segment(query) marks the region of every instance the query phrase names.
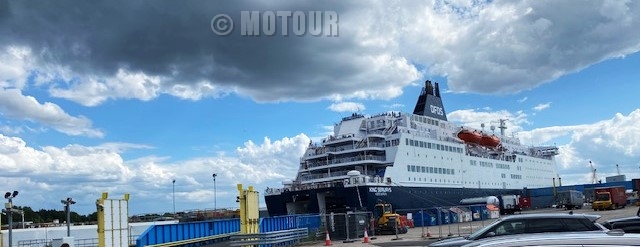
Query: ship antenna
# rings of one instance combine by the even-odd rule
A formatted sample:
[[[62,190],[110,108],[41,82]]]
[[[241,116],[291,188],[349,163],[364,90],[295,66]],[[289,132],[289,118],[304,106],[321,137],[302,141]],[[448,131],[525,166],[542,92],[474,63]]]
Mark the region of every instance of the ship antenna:
[[[507,129],[506,124],[505,126],[505,122],[509,119],[499,119],[499,127],[498,127],[500,130],[501,136],[505,136],[505,129]]]

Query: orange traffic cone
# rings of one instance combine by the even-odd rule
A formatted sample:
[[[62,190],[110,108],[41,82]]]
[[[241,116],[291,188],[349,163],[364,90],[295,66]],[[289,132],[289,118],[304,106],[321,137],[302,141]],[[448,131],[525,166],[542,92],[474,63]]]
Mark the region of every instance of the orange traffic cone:
[[[323,246],[330,246],[332,245],[328,231],[327,229],[326,234],[325,245]]]
[[[364,243],[369,243],[369,239],[367,230],[365,227],[364,232],[363,244]]]

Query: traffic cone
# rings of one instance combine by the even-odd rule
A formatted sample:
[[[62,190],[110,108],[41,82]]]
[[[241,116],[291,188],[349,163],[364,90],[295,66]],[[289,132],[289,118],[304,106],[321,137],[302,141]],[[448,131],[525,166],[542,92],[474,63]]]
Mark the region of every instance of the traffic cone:
[[[427,227],[426,231],[427,229],[427,231],[425,235],[425,236],[422,237],[429,238],[431,237],[431,234],[428,227]]]
[[[364,232],[363,244],[364,243],[369,243],[369,239],[367,230],[365,227]]]
[[[324,246],[330,246],[332,245],[328,231],[327,229],[326,233],[325,244]]]

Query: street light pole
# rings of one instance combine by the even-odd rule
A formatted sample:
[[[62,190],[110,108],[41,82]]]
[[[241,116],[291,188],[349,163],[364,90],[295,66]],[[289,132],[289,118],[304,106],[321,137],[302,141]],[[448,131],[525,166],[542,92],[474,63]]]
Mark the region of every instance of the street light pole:
[[[176,217],[175,200],[175,184],[176,180],[174,179],[172,182],[173,185],[172,186],[173,203],[173,214],[174,218]]]
[[[8,241],[9,247],[12,247],[12,236],[13,218],[12,220],[13,215],[12,208],[13,208],[12,199],[16,197],[18,195],[18,191],[13,191],[13,193],[10,192],[6,192],[4,196],[8,201],[5,205],[7,215],[8,219],[8,225],[9,223],[8,229],[9,237]]]
[[[65,205],[64,210],[65,208],[66,217],[67,233],[67,237],[70,237],[70,219],[71,221],[70,212],[70,206],[71,204],[75,204],[76,202],[71,199],[73,198],[66,198],[66,200],[61,200],[61,204],[62,203]]]
[[[215,216],[217,209],[217,197],[216,192],[217,194],[216,185],[216,180],[217,174],[215,173],[213,173],[213,177],[214,187],[214,216]]]

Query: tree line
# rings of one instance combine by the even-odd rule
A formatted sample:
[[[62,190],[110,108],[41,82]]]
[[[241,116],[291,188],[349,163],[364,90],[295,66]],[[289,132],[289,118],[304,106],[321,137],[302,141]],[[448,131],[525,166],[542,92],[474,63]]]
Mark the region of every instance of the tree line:
[[[67,218],[65,210],[42,209],[35,211],[29,207],[22,207],[18,206],[14,209],[22,210],[24,213],[24,222],[33,222],[34,224],[45,223],[51,223],[57,219],[61,223],[65,222]],[[71,211],[70,214],[70,219],[72,223],[80,223],[97,222],[97,212],[94,212],[88,215],[81,215],[75,212]],[[21,214],[15,212],[12,217],[14,225],[21,225],[23,219]],[[2,215],[2,224],[8,224],[6,216]]]

